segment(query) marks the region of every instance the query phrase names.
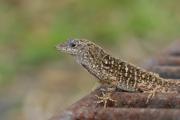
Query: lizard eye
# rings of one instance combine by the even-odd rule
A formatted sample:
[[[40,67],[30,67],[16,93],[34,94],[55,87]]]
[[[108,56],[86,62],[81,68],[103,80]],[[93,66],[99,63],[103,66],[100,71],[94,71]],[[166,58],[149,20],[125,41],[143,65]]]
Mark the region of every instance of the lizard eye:
[[[72,49],[73,48],[77,45],[75,43],[71,42],[70,41],[69,45]]]

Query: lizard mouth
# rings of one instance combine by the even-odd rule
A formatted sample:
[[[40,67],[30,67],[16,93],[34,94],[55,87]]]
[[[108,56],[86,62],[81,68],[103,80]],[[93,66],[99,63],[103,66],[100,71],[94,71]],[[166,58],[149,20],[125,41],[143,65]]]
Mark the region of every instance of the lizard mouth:
[[[62,52],[66,52],[66,44],[58,44],[56,47],[57,50]]]
[[[63,44],[58,44],[56,47],[57,50],[62,52],[67,53],[71,55],[75,55],[67,48],[67,44],[65,43]]]

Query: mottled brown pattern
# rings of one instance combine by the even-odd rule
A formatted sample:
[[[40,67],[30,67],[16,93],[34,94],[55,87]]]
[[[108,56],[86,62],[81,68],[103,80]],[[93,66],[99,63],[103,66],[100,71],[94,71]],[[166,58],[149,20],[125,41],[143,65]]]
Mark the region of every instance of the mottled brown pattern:
[[[89,72],[97,78],[98,78],[100,83],[105,84],[107,84],[114,88],[131,92],[148,92],[152,91],[161,92],[177,92],[176,88],[180,87],[180,81],[176,80],[169,80],[161,78],[158,74],[150,72],[138,67],[123,60],[115,58],[110,55],[106,52],[99,46],[92,42],[84,39],[78,40],[80,39],[72,39],[65,43],[57,46],[58,50],[68,53],[75,57],[76,61],[84,67]]]

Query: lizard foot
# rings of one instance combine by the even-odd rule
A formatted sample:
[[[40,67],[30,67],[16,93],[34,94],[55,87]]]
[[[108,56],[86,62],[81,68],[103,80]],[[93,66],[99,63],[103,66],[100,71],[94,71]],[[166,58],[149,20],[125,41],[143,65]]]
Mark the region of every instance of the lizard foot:
[[[96,95],[96,96],[99,100],[97,102],[98,104],[103,103],[104,108],[108,107],[107,106],[108,101],[112,102],[116,102],[116,100],[113,100],[111,97],[111,93],[109,92],[106,93],[102,92],[102,96],[100,96]]]
[[[153,97],[154,97],[156,92],[155,91],[150,93],[149,94],[147,98],[146,103],[147,105]]]
[[[150,99],[152,99],[159,90],[161,90],[161,87],[160,86],[156,86],[155,88],[150,91],[145,92],[150,94],[148,96],[146,102],[146,104],[149,103]]]
[[[146,104],[148,104],[150,100],[154,97],[157,91],[158,87],[152,90],[153,91],[148,92],[149,94],[146,101]]]

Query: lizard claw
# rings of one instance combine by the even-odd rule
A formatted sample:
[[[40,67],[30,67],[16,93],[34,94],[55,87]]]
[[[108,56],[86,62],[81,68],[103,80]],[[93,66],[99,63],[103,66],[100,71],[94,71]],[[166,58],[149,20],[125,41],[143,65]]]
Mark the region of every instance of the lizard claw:
[[[102,96],[95,95],[99,100],[95,103],[101,104],[99,103],[103,103],[103,107],[106,108],[107,106],[108,101],[115,102],[117,101],[115,99],[114,101],[111,97],[111,93],[106,93],[102,92]]]
[[[146,101],[146,104],[148,104],[150,100],[151,99],[155,96],[156,92],[157,92],[155,88],[154,90],[150,91]]]
[[[146,104],[147,104],[150,102],[150,98],[151,99],[156,95],[153,93],[149,93],[149,94],[146,100]]]

